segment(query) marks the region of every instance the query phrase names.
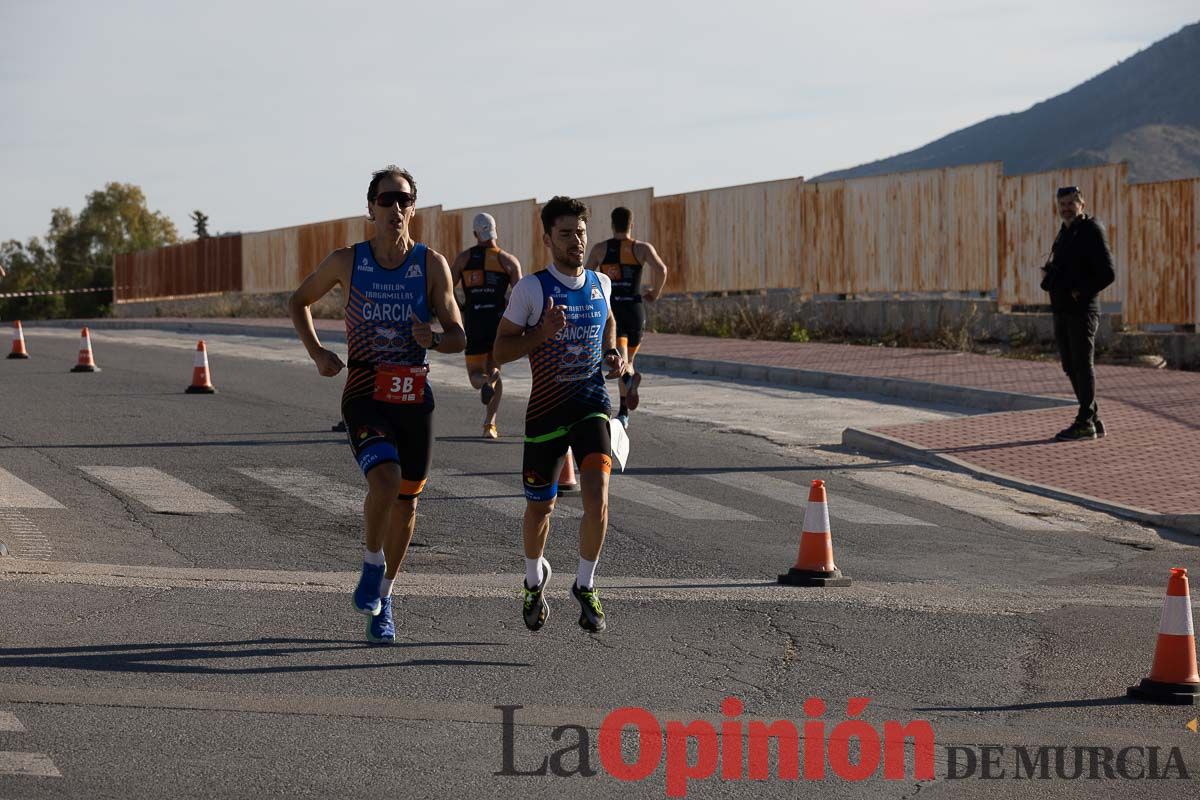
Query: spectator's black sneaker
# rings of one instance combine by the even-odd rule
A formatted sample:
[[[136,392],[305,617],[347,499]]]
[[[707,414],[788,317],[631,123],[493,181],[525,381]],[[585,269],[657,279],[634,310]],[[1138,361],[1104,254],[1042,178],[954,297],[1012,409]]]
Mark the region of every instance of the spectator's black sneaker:
[[[1097,432],[1094,426],[1090,423],[1076,423],[1057,434],[1056,439],[1064,441],[1089,440],[1097,438]]]
[[[572,585],[572,593],[581,605],[581,615],[579,619],[579,625],[586,631],[598,633],[606,629],[605,615],[597,591],[594,587],[589,589],[582,589],[576,584]]]
[[[545,574],[541,583],[538,587],[531,589],[523,582],[523,620],[529,630],[533,631],[540,630],[548,618],[550,609],[544,597],[544,591],[552,574],[549,562],[544,562]]]
[[[1104,438],[1106,435],[1106,429],[1104,424],[1098,416],[1095,419],[1093,424],[1097,438]]]

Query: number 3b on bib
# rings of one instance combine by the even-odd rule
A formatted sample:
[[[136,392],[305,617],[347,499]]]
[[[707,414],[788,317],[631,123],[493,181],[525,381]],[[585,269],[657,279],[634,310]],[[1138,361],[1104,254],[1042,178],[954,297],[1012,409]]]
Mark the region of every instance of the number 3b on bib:
[[[396,404],[416,404],[424,402],[425,384],[428,366],[381,365],[376,369],[373,399],[378,401]]]

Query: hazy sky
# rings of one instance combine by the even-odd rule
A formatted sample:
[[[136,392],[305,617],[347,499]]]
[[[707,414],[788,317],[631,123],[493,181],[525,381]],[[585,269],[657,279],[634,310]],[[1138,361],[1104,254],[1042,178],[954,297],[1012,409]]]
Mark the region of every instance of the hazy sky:
[[[87,193],[113,180],[139,184],[153,208],[168,213],[182,233],[191,233],[190,210],[206,211],[212,231],[259,230],[358,214],[371,171],[392,161],[410,168],[419,180],[420,205],[460,206],[565,193],[579,195],[650,186],[659,194],[823,172],[902,152],[987,117],[1020,110],[1072,87],[1199,18],[1195,0],[1091,0],[1085,3],[913,0],[904,3],[609,0],[605,2],[301,2],[0,0],[0,240],[44,234],[53,206],[81,209]]]

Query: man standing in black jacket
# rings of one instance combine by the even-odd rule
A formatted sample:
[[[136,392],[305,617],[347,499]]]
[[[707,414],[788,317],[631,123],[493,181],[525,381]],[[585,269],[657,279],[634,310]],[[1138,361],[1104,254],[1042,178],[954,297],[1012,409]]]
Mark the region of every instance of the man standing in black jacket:
[[[1095,394],[1094,348],[1100,313],[1098,294],[1115,280],[1112,256],[1107,243],[1103,226],[1094,218],[1083,213],[1085,204],[1077,185],[1057,190],[1057,206],[1063,223],[1056,237],[1041,287],[1049,292],[1053,311],[1054,331],[1064,371],[1070,380],[1081,408],[1073,424],[1056,435],[1059,440],[1093,439],[1105,436],[1105,428],[1099,417]]]

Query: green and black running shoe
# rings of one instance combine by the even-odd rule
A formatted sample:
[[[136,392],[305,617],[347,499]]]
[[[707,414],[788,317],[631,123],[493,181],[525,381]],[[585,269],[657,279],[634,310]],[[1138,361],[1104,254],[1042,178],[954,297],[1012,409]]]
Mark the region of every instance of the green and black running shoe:
[[[550,611],[549,606],[544,596],[544,591],[552,574],[549,562],[544,562],[545,574],[541,583],[537,588],[531,590],[523,580],[523,618],[526,626],[532,631],[538,631],[547,621]]]
[[[1107,432],[1104,424],[1100,418],[1096,416],[1093,423],[1097,438],[1104,438]]]
[[[580,588],[576,583],[572,585],[572,593],[581,605],[581,614],[579,620],[579,624],[584,630],[595,633],[603,632],[606,628],[605,616],[598,593],[595,588],[585,589]]]
[[[1059,440],[1066,441],[1089,440],[1097,438],[1097,431],[1091,422],[1086,422],[1082,423],[1076,423],[1060,432],[1055,436]]]

